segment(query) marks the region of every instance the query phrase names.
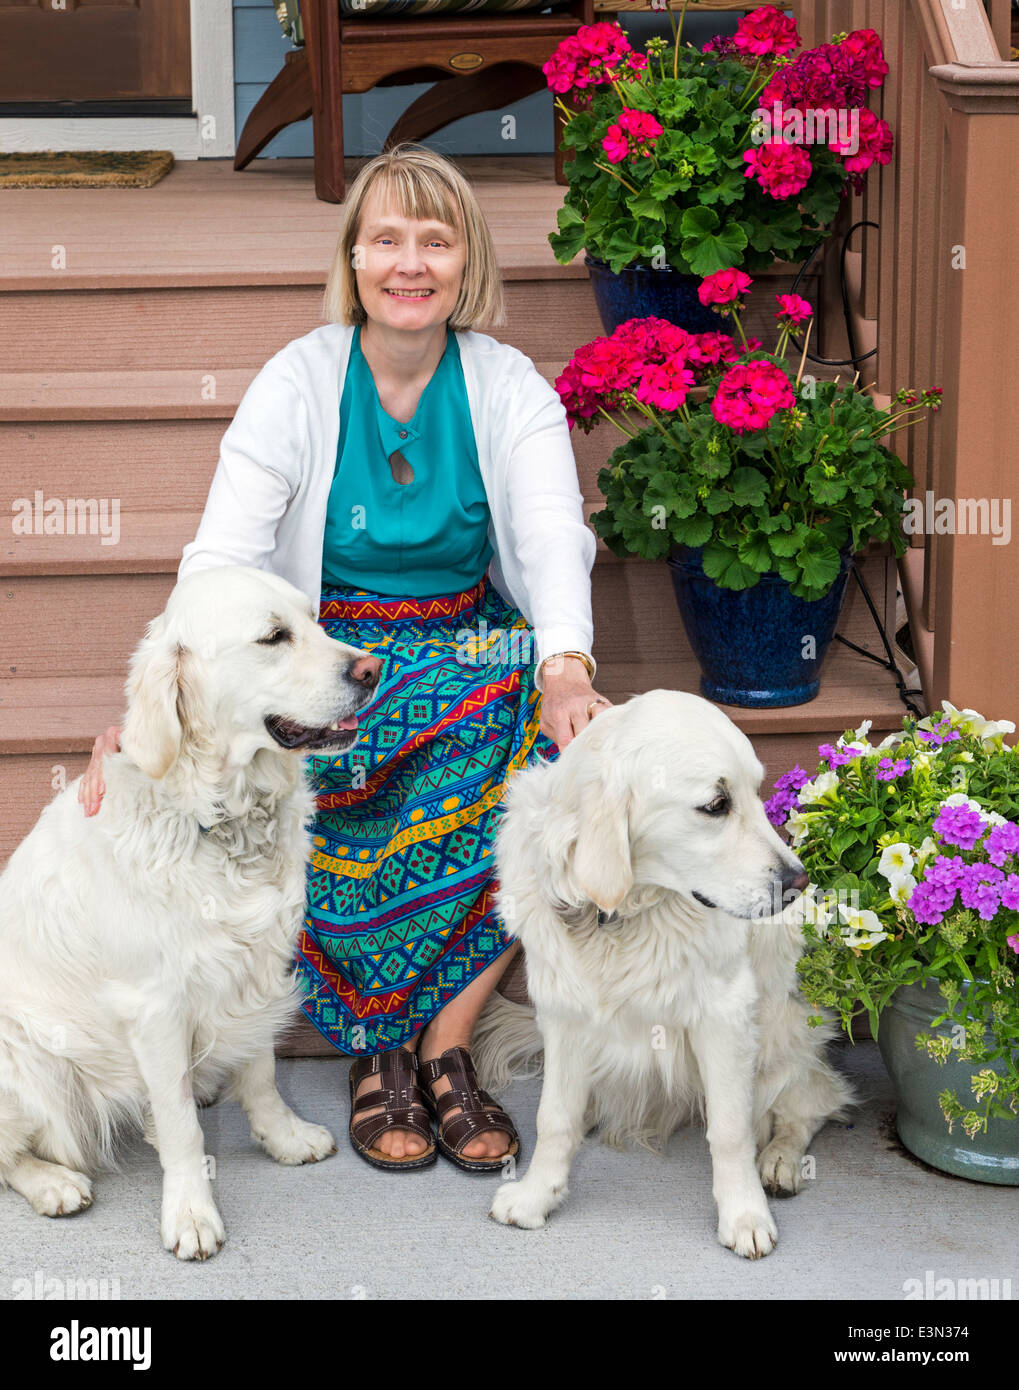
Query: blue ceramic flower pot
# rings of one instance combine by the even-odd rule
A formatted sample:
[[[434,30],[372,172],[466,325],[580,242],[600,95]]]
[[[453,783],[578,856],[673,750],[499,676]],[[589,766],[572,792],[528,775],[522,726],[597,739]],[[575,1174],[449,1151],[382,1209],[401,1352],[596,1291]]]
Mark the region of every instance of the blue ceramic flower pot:
[[[632,318],[659,317],[692,333],[724,331],[725,325],[719,316],[701,304],[697,294],[702,277],[673,270],[631,265],[616,274],[602,261],[586,256],[585,263],[588,268],[597,307],[605,332],[610,335],[618,326]]]
[[[1004,1075],[1004,1062],[974,1063],[952,1059],[941,1065],[915,1046],[915,1037],[922,1031],[952,1037],[950,1025],[931,1029],[931,1021],[945,1011],[945,1005],[936,982],[921,986],[905,986],[897,991],[881,1013],[877,1044],[898,1093],[897,1132],[905,1147],[923,1161],[949,1174],[1000,1185],[1019,1185],[1019,1119],[989,1119],[987,1133],[978,1133],[971,1142],[956,1120],[950,1133],[938,1100],[939,1093],[949,1087],[955,1090],[964,1107],[971,1096],[970,1076],[986,1067]]]
[[[827,595],[810,602],[791,595],[788,583],[777,574],[765,573],[754,587],[738,591],[722,588],[704,574],[700,549],[689,549],[667,559],[683,625],[702,670],[701,691],[707,698],[720,703],[753,708],[783,707],[807,703],[818,695],[822,664],[835,632],[843,604],[852,556],[846,553],[839,574]]]

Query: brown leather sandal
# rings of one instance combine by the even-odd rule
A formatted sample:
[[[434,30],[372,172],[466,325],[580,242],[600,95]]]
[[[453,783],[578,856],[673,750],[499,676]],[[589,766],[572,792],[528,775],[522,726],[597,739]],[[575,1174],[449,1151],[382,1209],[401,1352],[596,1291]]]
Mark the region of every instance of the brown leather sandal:
[[[357,1059],[351,1066],[349,1074],[351,1113],[349,1132],[353,1148],[367,1162],[381,1169],[413,1169],[430,1165],[436,1161],[436,1148],[430,1124],[430,1109],[426,1094],[418,1083],[419,1065],[416,1053],[398,1047],[375,1055]],[[408,1130],[426,1140],[429,1147],[422,1154],[396,1159],[373,1146],[378,1137],[388,1129]],[[381,1085],[357,1097],[357,1088],[370,1075],[380,1075]],[[384,1107],[379,1113],[358,1119],[359,1112]]]
[[[438,1124],[437,1143],[441,1152],[457,1166],[467,1171],[495,1171],[502,1168],[506,1159],[519,1153],[519,1137],[511,1120],[487,1092],[480,1088],[470,1053],[465,1047],[458,1046],[445,1050],[439,1058],[420,1063],[420,1073],[430,1087],[443,1075],[449,1079],[449,1089],[440,1095],[428,1090],[427,1099]],[[464,1146],[486,1131],[500,1131],[508,1136],[510,1144],[506,1152],[492,1159],[469,1159],[461,1156]],[[462,1112],[445,1120],[446,1113],[458,1107]]]

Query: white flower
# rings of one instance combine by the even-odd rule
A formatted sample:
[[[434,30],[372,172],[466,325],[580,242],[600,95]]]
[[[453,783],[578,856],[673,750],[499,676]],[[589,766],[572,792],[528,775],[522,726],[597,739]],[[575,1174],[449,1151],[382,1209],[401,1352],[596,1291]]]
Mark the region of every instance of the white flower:
[[[948,806],[965,806],[970,810],[985,815],[984,809],[979,802],[969,797],[965,793],[960,792],[951,794],[940,803],[941,808]]]
[[[839,903],[839,913],[843,922],[840,932],[842,943],[852,948],[869,949],[890,934],[883,930],[877,914],[869,910],[854,909],[843,903]]]
[[[893,732],[885,737],[877,746],[876,752],[897,747],[900,744],[905,740],[905,735],[900,732]]]
[[[809,824],[806,818],[794,809],[790,814],[784,826],[785,831],[789,834],[791,847],[796,847],[807,837]]]
[[[982,813],[986,821],[993,825],[1007,824],[1006,817],[997,812],[984,810]]]
[[[980,729],[974,731],[985,748],[1000,741],[1004,734],[1015,733],[1016,725],[1011,721],[1003,720],[1001,721],[985,721]]]
[[[939,853],[939,846],[931,836],[926,836],[917,851],[917,858],[921,863],[927,859]]]
[[[873,721],[868,719],[863,722],[854,732],[856,738],[865,740],[872,726]]]
[[[947,700],[942,702],[942,708],[949,717],[950,726],[965,734],[973,733],[978,728],[989,722],[981,714],[970,708],[959,710]]]
[[[818,775],[813,780],[805,783],[798,793],[799,801],[801,806],[813,802],[819,801],[834,790],[837,790],[839,784],[837,774],[832,770]]]
[[[913,891],[917,885],[917,881],[911,872],[902,872],[891,875],[889,885],[889,895],[894,903],[899,906],[906,906]]]
[[[896,875],[911,873],[914,866],[914,860],[911,850],[911,846],[905,842],[897,842],[886,847],[883,852],[878,865],[878,872],[891,881]]]

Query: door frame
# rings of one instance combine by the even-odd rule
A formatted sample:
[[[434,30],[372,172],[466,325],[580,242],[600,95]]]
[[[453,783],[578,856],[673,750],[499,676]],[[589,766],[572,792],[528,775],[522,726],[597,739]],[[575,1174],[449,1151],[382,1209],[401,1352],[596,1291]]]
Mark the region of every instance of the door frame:
[[[190,0],[191,68],[193,113],[185,116],[41,117],[0,117],[0,147],[7,151],[166,149],[179,160],[232,157],[235,152],[233,22],[233,0]]]

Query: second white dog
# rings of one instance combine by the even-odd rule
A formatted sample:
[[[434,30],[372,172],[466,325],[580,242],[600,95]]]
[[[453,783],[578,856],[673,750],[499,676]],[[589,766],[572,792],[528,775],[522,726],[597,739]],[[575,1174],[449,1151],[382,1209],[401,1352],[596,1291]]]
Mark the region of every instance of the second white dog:
[[[73,783],[49,804],[0,877],[0,1183],[19,1191],[40,1214],[59,1217],[91,1205],[91,1172],[112,1155],[118,1128],[138,1124],[157,1148],[164,1173],[161,1225],[162,1243],[181,1259],[204,1259],[218,1251],[225,1231],[212,1194],[196,1104],[228,1088],[247,1113],[254,1137],[283,1165],[318,1161],[336,1150],[328,1130],[300,1120],[278,1094],[274,1079],[274,1038],[298,1006],[292,956],[303,915],[313,796],[298,757],[302,750],[346,751],[357,739],[357,714],[375,694],[380,662],[366,652],[332,641],[317,623],[311,601],[279,577],[249,568],[224,567],[191,575],[175,587],[165,613],[153,621],[132,662],[121,751],[105,760],[106,792],[98,815],[86,819]]]
[[[524,945],[533,1013],[494,995],[473,1042],[479,1069],[493,1085],[506,1082],[515,1064],[540,1048],[534,1021],[544,1041],[544,1072],[535,1155],[524,1178],[499,1187],[490,1215],[506,1224],[536,1229],[565,1198],[571,1162],[588,1127],[597,1124],[606,1142],[659,1142],[704,1107],[721,1244],[750,1259],[769,1254],[778,1236],[761,1181],[774,1192],[793,1193],[800,1186],[802,1157],[814,1132],[853,1099],[849,1086],[823,1057],[831,1026],[810,1029],[794,966],[803,946],[799,927],[774,915],[808,883],[802,866],[768,822],[758,794],[764,770],[748,740],[718,708],[693,695],[657,689],[602,713],[552,761],[519,772],[508,786],[497,844],[500,913]]]

